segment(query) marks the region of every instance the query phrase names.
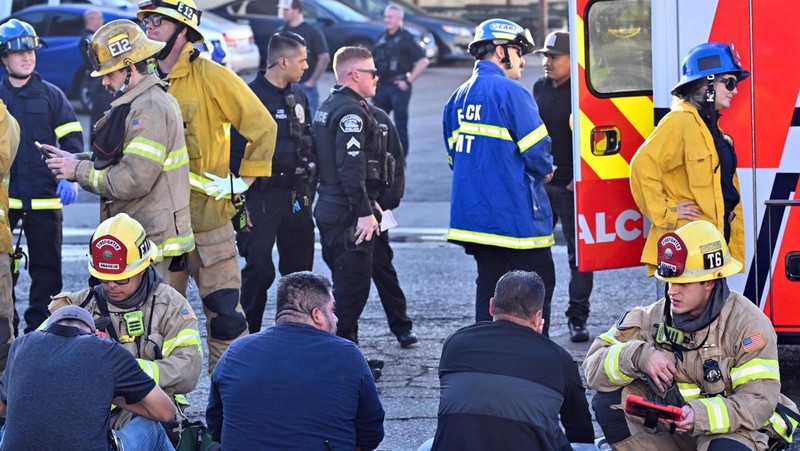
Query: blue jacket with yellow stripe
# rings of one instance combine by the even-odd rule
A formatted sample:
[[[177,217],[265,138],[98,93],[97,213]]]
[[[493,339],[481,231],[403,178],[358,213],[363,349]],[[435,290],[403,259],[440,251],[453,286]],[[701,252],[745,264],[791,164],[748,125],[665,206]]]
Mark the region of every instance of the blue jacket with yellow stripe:
[[[57,87],[42,79],[35,71],[26,85],[21,88],[13,88],[7,76],[0,85],[0,97],[6,104],[9,111],[19,123],[21,132],[19,149],[10,172],[9,201],[11,209],[56,209],[61,208],[60,198],[56,194],[57,181],[41,157],[41,152],[34,146],[34,141],[44,144],[50,144],[72,153],[77,153],[83,150],[82,128],[71,105],[64,94]]]
[[[531,93],[520,83],[510,79],[498,65],[490,61],[477,61],[471,78],[451,96],[443,112],[443,128],[449,163],[453,171],[450,224],[447,240],[457,242],[467,242],[514,249],[525,249],[549,247],[553,245],[552,213],[542,180],[553,171],[550,139]]]

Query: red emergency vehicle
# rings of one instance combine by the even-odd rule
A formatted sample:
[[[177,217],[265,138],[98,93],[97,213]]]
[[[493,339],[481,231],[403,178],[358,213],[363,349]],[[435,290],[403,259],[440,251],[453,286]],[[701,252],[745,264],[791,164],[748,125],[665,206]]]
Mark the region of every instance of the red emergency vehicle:
[[[800,42],[800,2],[759,0],[570,0],[570,17],[572,76],[577,245],[579,269],[599,270],[642,265],[639,260],[649,226],[633,201],[629,186],[629,164],[635,152],[668,110],[672,99],[669,92],[679,79],[682,59],[695,45],[711,41],[736,44],[743,66],[753,75],[738,86],[738,94],[721,119],[721,127],[734,138],[746,230],[745,272],[729,279],[730,286],[758,304],[771,320],[782,342],[800,341],[800,301],[800,207],[798,180],[800,169],[800,59],[795,55]]]

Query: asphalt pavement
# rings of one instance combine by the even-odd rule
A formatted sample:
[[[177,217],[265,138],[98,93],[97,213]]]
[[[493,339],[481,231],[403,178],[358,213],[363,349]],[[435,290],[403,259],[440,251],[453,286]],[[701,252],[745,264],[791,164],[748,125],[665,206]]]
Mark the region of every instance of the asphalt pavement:
[[[414,450],[435,432],[439,393],[437,368],[443,342],[449,334],[473,321],[476,270],[474,262],[460,247],[443,242],[449,215],[450,171],[447,166],[441,130],[441,109],[453,90],[470,75],[471,66],[430,67],[413,87],[410,125],[411,147],[407,165],[406,195],[402,204],[395,212],[399,225],[390,231],[394,245],[395,264],[408,301],[409,313],[420,341],[418,345],[402,350],[390,332],[374,287],[360,323],[361,346],[367,358],[383,358],[387,363],[378,387],[386,413],[386,436],[379,450]],[[593,337],[605,331],[630,307],[655,301],[658,295],[655,285],[640,267],[595,273],[595,283],[588,327]],[[99,208],[96,196],[81,192],[79,202],[64,208],[64,290],[78,290],[85,286],[88,275],[86,268],[86,252],[91,231],[98,223]],[[566,348],[578,363],[582,362],[589,345],[569,342],[564,313],[568,297],[566,285],[569,275],[566,252],[559,233],[555,234],[559,240],[552,251],[557,270],[557,287],[554,295],[551,322],[551,338]],[[203,375],[198,386],[189,396],[192,405],[187,412],[192,419],[203,418],[208,391],[208,376]],[[528,57],[528,68],[522,81],[527,87],[541,74],[536,57]],[[20,312],[27,302],[28,276],[23,270],[17,292]],[[274,324],[274,286],[270,291],[264,327]],[[330,276],[329,271],[323,262],[317,244],[314,271]],[[198,312],[202,310],[195,288],[191,287],[187,297]],[[333,83],[332,73],[326,73],[320,83],[323,94]],[[791,355],[784,377],[788,380],[798,359]],[[800,392],[795,381],[785,385],[786,389]],[[205,325],[201,322],[201,334],[205,335]],[[82,115],[85,128],[87,119]]]

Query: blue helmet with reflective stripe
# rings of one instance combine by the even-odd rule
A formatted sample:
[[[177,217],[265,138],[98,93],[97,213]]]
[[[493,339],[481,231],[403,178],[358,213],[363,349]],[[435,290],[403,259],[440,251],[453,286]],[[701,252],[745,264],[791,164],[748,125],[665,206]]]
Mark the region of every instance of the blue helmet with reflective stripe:
[[[732,43],[728,45],[717,42],[710,42],[699,45],[692,49],[684,59],[682,65],[682,76],[671,92],[674,95],[684,86],[694,81],[711,75],[728,74],[736,75],[738,82],[749,77],[750,72],[742,68],[739,55]]]
[[[28,51],[37,49],[46,44],[38,37],[33,27],[27,23],[16,19],[12,19],[0,26],[0,55],[5,55],[9,53]]]
[[[514,22],[504,19],[490,19],[483,22],[476,27],[475,35],[472,41],[469,45],[469,52],[477,59],[482,58],[484,54],[491,50],[497,45],[510,45],[519,46],[522,50],[523,55],[530,53],[534,50],[535,46],[529,30],[523,28]]]

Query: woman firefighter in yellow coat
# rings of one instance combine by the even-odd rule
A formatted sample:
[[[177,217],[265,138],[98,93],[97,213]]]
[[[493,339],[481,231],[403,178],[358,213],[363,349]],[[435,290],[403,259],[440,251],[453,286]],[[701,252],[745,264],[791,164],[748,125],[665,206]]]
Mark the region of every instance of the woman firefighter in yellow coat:
[[[733,98],[738,92],[736,85],[751,74],[742,68],[737,53],[733,47],[725,44],[712,42],[700,45],[691,50],[682,63],[682,78],[670,93],[675,97],[670,112],[665,116],[631,160],[631,190],[637,206],[651,223],[649,235],[640,260],[647,265],[649,275],[654,274],[657,257],[657,241],[664,233],[672,231],[689,222],[700,219],[709,221],[722,232],[734,259],[744,262],[744,229],[738,179],[736,173],[737,161],[732,139],[721,131],[718,125],[719,111],[730,107]]]

